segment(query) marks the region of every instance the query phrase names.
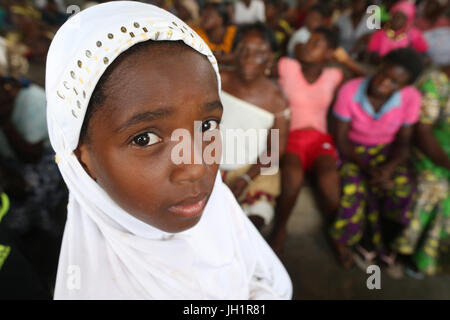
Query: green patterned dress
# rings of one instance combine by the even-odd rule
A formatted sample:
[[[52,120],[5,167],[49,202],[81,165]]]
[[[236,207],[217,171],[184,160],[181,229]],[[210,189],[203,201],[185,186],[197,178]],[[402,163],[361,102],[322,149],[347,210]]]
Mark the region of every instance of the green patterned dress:
[[[408,226],[394,242],[394,249],[403,254],[412,255],[417,268],[428,275],[433,275],[448,264],[450,253],[448,248],[450,237],[450,171],[435,164],[421,152],[417,150],[416,163],[418,186],[418,193],[412,219]],[[419,82],[418,87],[422,94],[422,105],[420,123],[433,124],[433,132],[436,138],[450,158],[450,83],[446,74],[436,70],[424,75]]]

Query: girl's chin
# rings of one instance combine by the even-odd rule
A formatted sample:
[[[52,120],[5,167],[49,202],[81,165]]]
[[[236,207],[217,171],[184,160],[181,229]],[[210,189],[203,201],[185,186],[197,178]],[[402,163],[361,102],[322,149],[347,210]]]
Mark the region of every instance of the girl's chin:
[[[188,218],[182,217],[176,217],[177,222],[172,224],[174,225],[168,226],[163,230],[161,230],[170,233],[179,233],[187,230],[192,228],[197,225],[197,224],[200,220],[203,212],[202,211],[199,215],[192,217]]]

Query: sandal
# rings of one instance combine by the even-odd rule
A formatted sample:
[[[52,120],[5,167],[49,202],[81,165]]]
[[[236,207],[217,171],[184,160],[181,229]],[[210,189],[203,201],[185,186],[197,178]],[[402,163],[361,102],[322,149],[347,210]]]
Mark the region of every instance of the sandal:
[[[386,255],[382,255],[381,254],[380,259],[385,268],[386,273],[392,278],[395,279],[399,279],[403,277],[404,276],[403,269],[402,265],[396,261],[397,254],[394,252],[388,256]]]
[[[358,267],[365,272],[367,272],[367,268],[371,265],[375,265],[375,259],[377,256],[376,252],[367,250],[363,247],[360,245],[356,245],[355,248],[353,256],[355,262]]]

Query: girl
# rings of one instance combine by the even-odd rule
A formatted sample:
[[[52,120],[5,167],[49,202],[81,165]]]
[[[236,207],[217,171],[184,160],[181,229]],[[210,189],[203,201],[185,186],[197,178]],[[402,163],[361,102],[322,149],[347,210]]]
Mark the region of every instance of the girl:
[[[237,67],[232,71],[225,71],[221,72],[223,83],[224,97],[242,111],[234,114],[233,118],[243,117],[246,111],[256,107],[260,113],[264,113],[271,121],[272,125],[271,129],[279,129],[279,156],[282,156],[287,138],[289,127],[289,108],[279,88],[268,79],[266,74],[272,64],[274,52],[276,48],[276,40],[271,30],[261,24],[242,26],[238,32],[236,39],[236,61]],[[259,162],[253,165],[248,164],[234,170],[224,171],[224,180],[242,205],[245,212],[258,228],[268,225],[274,214],[275,199],[280,193],[280,172],[264,175],[260,175],[262,164]],[[275,141],[266,141],[267,151],[272,149],[271,144]]]
[[[287,232],[287,223],[303,183],[305,174],[311,172],[316,180],[326,211],[331,212],[335,211],[339,203],[339,179],[336,162],[337,154],[332,137],[328,134],[327,121],[327,114],[335,93],[343,78],[343,73],[339,68],[325,66],[327,62],[333,57],[337,44],[337,34],[330,29],[323,27],[319,27],[313,32],[309,41],[300,48],[299,61],[285,57],[281,58],[278,63],[279,83],[288,100],[292,114],[286,150],[281,164],[282,172],[282,191],[277,203],[275,218],[275,225],[271,242],[272,248],[278,253],[282,252]]]
[[[233,60],[232,48],[234,39],[236,32],[236,26],[232,25],[229,25],[229,14],[224,4],[212,3],[206,3],[202,9],[200,15],[200,26],[193,29],[195,30],[213,52],[216,58],[220,64],[230,64]]]
[[[342,263],[346,267],[350,267],[353,262],[349,247],[356,246],[363,236],[365,225],[369,226],[371,245],[376,252],[367,252],[364,248],[357,246],[364,257],[366,265],[374,264],[377,255],[386,265],[394,266],[394,257],[389,254],[383,241],[380,222],[381,216],[390,218],[401,225],[406,225],[411,217],[411,206],[415,189],[412,177],[406,165],[408,158],[413,125],[418,119],[421,98],[419,92],[411,86],[422,69],[422,62],[419,55],[412,49],[399,49],[387,54],[377,73],[372,77],[355,79],[348,82],[340,89],[333,111],[335,118],[335,139],[342,161],[340,169],[341,191],[340,205],[337,216],[332,225],[330,233],[333,238]]]
[[[55,293],[55,299],[219,299],[291,298],[292,289],[290,279],[280,262],[244,214],[218,175],[218,163],[174,163],[172,149],[179,143],[170,137],[175,129],[188,130],[188,143],[194,135],[214,133],[221,119],[222,109],[219,97],[220,79],[215,58],[200,37],[175,16],[155,6],[129,1],[115,1],[92,7],[83,11],[63,25],[54,38],[48,55],[46,85],[48,104],[48,123],[51,143],[56,152],[56,160],[70,192],[67,221],[61,251]],[[190,152],[201,155],[210,142],[200,147],[196,143]],[[193,121],[201,121],[201,129],[194,126]]]

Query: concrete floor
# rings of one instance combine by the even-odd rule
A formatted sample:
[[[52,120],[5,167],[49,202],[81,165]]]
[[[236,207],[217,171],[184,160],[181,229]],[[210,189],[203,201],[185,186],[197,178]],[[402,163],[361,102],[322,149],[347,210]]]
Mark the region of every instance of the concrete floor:
[[[381,289],[369,290],[366,285],[367,278],[371,275],[354,266],[349,270],[343,269],[338,263],[324,235],[321,215],[317,208],[312,196],[312,188],[306,185],[299,196],[288,226],[288,235],[282,260],[292,280],[294,289],[294,299],[450,299],[450,274],[441,275],[432,277],[427,277],[422,280],[413,279],[406,275],[401,279],[392,279],[381,270]]]

